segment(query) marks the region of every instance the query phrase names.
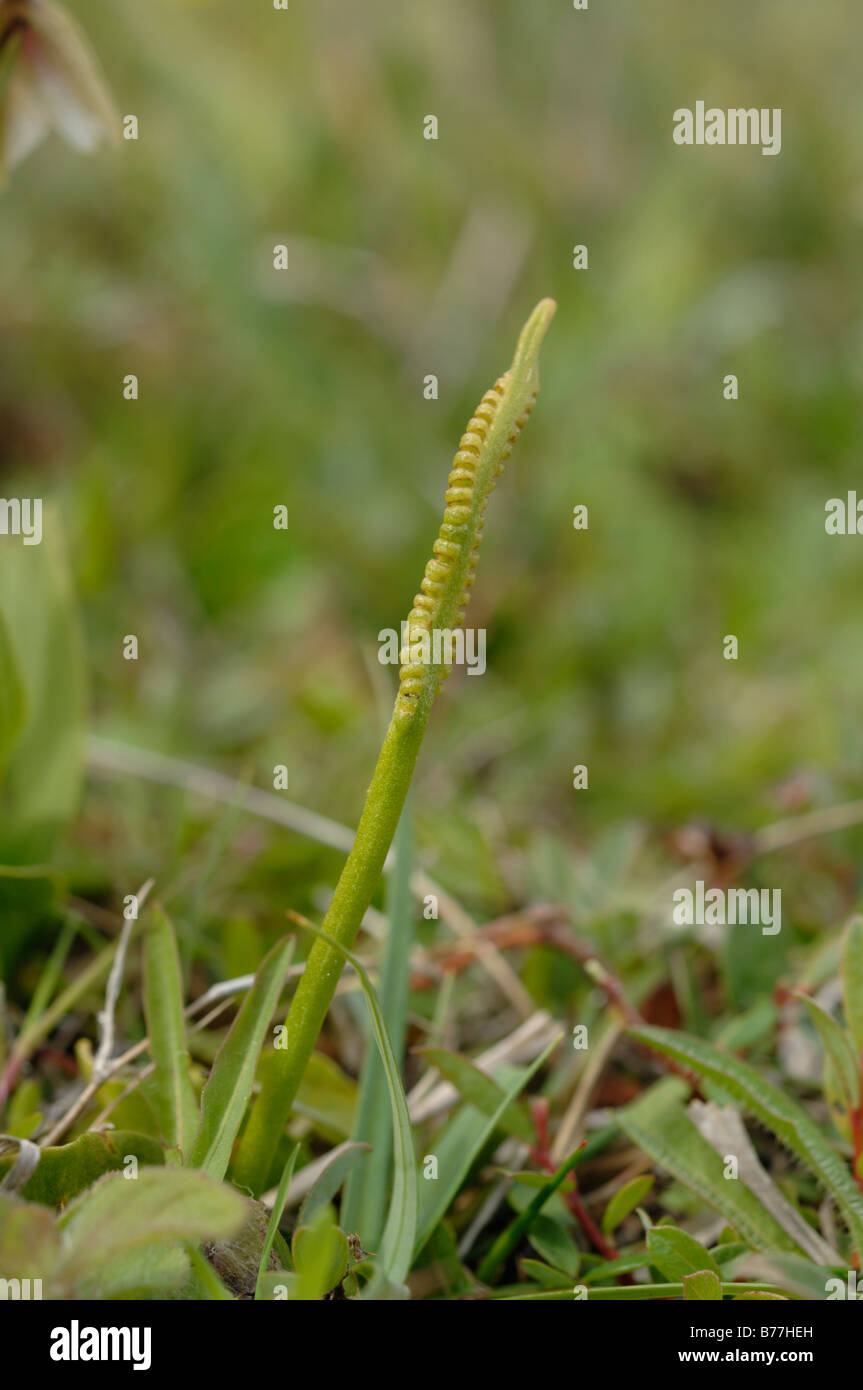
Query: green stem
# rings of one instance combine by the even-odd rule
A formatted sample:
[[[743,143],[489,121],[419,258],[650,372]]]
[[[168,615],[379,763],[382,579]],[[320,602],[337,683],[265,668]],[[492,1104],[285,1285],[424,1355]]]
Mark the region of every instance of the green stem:
[[[430,712],[426,709],[424,716],[405,721],[394,715],[385,736],[357,830],[356,836],[321,929],[350,949],[382,874],[383,866],[403,808]],[[325,1019],[344,964],[343,956],[318,938],[311,949],[287,1016],[287,1048],[279,1054],[284,1061],[271,1085],[265,1083],[247,1125],[234,1168],[234,1181],[258,1195],[264,1188],[279,1139],[284,1130],[297,1091]]]
[[[538,389],[538,352],[556,307],[548,298],[538,304],[522,330],[511,367],[484,396],[462,437],[450,476],[443,521],[418,594],[407,620],[398,696],[368,792],[354,842],[321,929],[346,948],[351,947],[376,888],[399,821],[435,696],[450,668],[433,656],[432,635],[460,628],[474,578],[487,503],[499,473],[531,411]],[[240,1144],[233,1170],[233,1181],[259,1195],[266,1185],[295,1097],[320,1032],[343,967],[342,954],[319,938],[311,950],[287,1017],[287,1046],[279,1055],[282,1063],[267,1075]]]

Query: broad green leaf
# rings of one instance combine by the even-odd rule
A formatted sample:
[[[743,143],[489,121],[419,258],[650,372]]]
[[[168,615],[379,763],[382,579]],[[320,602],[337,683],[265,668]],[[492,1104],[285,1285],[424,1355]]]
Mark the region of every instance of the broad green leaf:
[[[723,1161],[689,1118],[681,1103],[689,1088],[683,1081],[668,1078],[652,1088],[635,1102],[615,1113],[620,1128],[660,1166],[722,1214],[742,1238],[754,1249],[764,1251],[777,1249],[801,1253],[790,1237],[756,1197],[741,1182],[725,1179]]]
[[[666,1225],[655,1226],[648,1232],[646,1244],[649,1263],[654,1266],[670,1281],[676,1282],[698,1271],[709,1271],[719,1280],[720,1272],[715,1260],[701,1244],[690,1235],[677,1227]]]
[[[270,951],[259,968],[253,986],[244,999],[237,1016],[218,1054],[202,1094],[202,1112],[200,1128],[186,1160],[188,1167],[200,1169],[219,1179],[223,1178],[229,1165],[233,1144],[240,1127],[252,1089],[257,1059],[283,987],[293,950],[293,938],[285,938]]]
[[[123,1169],[127,1159],[135,1158],[141,1167],[164,1165],[164,1151],[158,1141],[148,1136],[121,1130],[109,1130],[100,1132],[87,1132],[68,1144],[43,1148],[38,1166],[22,1190],[22,1196],[28,1200],[47,1206],[60,1206],[68,1203],[106,1173]]]
[[[416,1253],[420,1251],[434,1228],[443,1217],[460,1189],[477,1155],[499,1127],[504,1113],[560,1043],[562,1037],[556,1037],[543,1051],[516,1081],[512,1083],[503,1094],[497,1109],[486,1121],[479,1132],[475,1144],[456,1156],[448,1172],[441,1171],[440,1160],[438,1164],[439,1177],[437,1181],[426,1183],[426,1192],[430,1188],[428,1206],[420,1208],[420,1227],[417,1238]]]
[[[504,1097],[504,1090],[495,1079],[482,1071],[471,1061],[446,1049],[430,1047],[418,1049],[420,1053],[431,1066],[436,1068],[453,1085],[464,1100],[486,1115],[491,1115],[497,1112]],[[509,1103],[505,1108],[500,1119],[500,1128],[528,1143],[533,1143],[535,1138],[534,1130],[529,1118],[517,1103]]]
[[[236,1191],[200,1172],[175,1167],[145,1168],[131,1182],[119,1174],[108,1174],[70,1205],[59,1219],[63,1248],[56,1275],[67,1285],[79,1290],[91,1282],[96,1290],[108,1275],[112,1263],[150,1246],[166,1247],[171,1241],[227,1239],[243,1226],[249,1205]]]
[[[802,1000],[819,1035],[826,1058],[832,1068],[848,1107],[857,1108],[860,1102],[860,1063],[854,1052],[849,1037],[832,1016],[807,995],[797,994],[798,998]]]
[[[683,1276],[684,1301],[721,1301],[723,1296],[722,1286],[718,1275],[710,1270],[704,1270]]]
[[[801,1106],[763,1078],[754,1068],[732,1056],[720,1052],[702,1040],[661,1028],[643,1027],[628,1030],[635,1039],[681,1063],[721,1089],[768,1128],[802,1161],[817,1175],[825,1187],[836,1199],[846,1220],[856,1248],[863,1252],[863,1196],[856,1187],[845,1165]]]
[[[284,1209],[293,1172],[300,1145],[294,1145],[284,1168],[270,1215],[260,1261],[255,1296],[256,1300],[262,1298],[261,1282],[268,1269],[270,1255]]]
[[[17,1196],[0,1192],[0,1278],[9,1279],[42,1278],[46,1283],[45,1293],[59,1254],[60,1243],[53,1215],[42,1206],[29,1204]]]
[[[381,1242],[379,1267],[386,1281],[397,1286],[403,1285],[411,1266],[417,1223],[417,1176],[411,1124],[399,1069],[377,998],[366,970],[355,956],[327,933],[308,927],[310,931],[324,940],[350,963],[358,976],[366,1001],[372,1031],[383,1065],[390,1096],[394,1142],[394,1166],[392,1191],[388,1215]]]
[[[298,1282],[290,1297],[302,1301],[317,1301],[332,1290],[345,1276],[350,1260],[347,1238],[342,1230],[336,1224],[332,1208],[324,1206],[316,1211],[310,1225],[297,1227],[292,1240],[292,1255]]]
[[[189,1075],[189,1058],[186,1049],[182,986],[176,940],[171,922],[161,908],[155,908],[149,916],[144,939],[145,1012],[155,1072],[149,1095],[166,1147],[179,1147],[184,1156],[189,1150],[200,1123],[199,1107]]]
[[[654,1185],[654,1178],[648,1175],[634,1178],[619,1189],[611,1198],[603,1216],[602,1229],[605,1234],[611,1234],[633,1210],[641,1204]]]
[[[849,921],[844,933],[842,943],[841,971],[845,1017],[857,1056],[858,1072],[863,1064],[863,917],[856,916]]]

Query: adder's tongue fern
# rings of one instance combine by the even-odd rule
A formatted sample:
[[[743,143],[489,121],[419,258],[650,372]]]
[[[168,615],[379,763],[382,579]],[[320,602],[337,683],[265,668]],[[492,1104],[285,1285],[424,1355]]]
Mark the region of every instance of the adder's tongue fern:
[[[323,930],[350,948],[378,882],[400,816],[435,695],[449,668],[430,659],[432,633],[456,630],[463,621],[475,575],[486,510],[495,482],[532,410],[538,389],[538,352],[557,305],[546,298],[538,304],[522,330],[511,367],[482,398],[461,439],[450,474],[443,522],[406,624],[407,641],[401,652],[400,683],[393,714],[367,795],[354,842],[323,923]],[[309,1058],[313,1050],[343,966],[343,957],[322,940],[316,940],[287,1015],[287,1046],[272,1061],[240,1145],[234,1171],[235,1180],[259,1194],[268,1180],[276,1150]]]

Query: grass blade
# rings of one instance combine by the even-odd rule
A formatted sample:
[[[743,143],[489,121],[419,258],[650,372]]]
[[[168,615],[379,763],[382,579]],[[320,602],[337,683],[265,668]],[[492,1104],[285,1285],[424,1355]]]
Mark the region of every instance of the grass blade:
[[[202,1116],[199,1130],[187,1160],[187,1166],[200,1169],[220,1180],[225,1176],[230,1160],[232,1147],[242,1121],[252,1088],[257,1060],[270,1020],[278,1002],[293,951],[293,938],[285,938],[272,949],[259,967],[254,984],[247,995],[217,1056],[202,1095]]]
[[[391,1107],[388,1101],[383,1065],[378,1049],[368,1048],[361,1073],[353,1140],[372,1146],[373,1159],[349,1174],[340,1216],[345,1230],[358,1232],[367,1249],[377,1249],[384,1224],[387,1194],[392,1167],[393,1124]],[[388,929],[383,950],[380,984],[380,1003],[383,1020],[399,1069],[403,1063],[409,996],[409,966],[413,937],[413,906],[410,886],[413,854],[409,816],[407,811],[402,814],[394,841],[395,859],[394,871],[387,885],[387,907]]]
[[[174,929],[166,914],[158,908],[151,914],[144,936],[144,1004],[150,1043],[150,1051],[155,1070],[149,1097],[158,1121],[162,1138],[168,1148],[179,1148],[184,1155],[188,1152],[200,1123],[199,1107],[189,1075],[189,1059],[186,1047],[181,973]]]
[[[388,1282],[397,1285],[403,1285],[412,1264],[417,1218],[417,1184],[416,1163],[409,1115],[399,1069],[380,1006],[367,973],[361,963],[347,948],[323,931],[306,924],[307,928],[334,948],[352,965],[360,981],[367,1002],[372,1030],[383,1064],[391,1101],[394,1141],[394,1163],[391,1201],[380,1249],[380,1267]]]
[[[259,1300],[263,1297],[262,1282],[267,1271],[271,1251],[284,1209],[292,1176],[299,1150],[298,1143],[292,1149],[286,1162],[272,1208],[262,1249],[254,1299]]]
[[[461,1187],[476,1157],[501,1123],[503,1115],[528,1083],[559,1045],[563,1034],[554,1039],[514,1083],[503,1094],[498,1107],[478,1133],[473,1144],[465,1148],[458,1161],[435,1183],[429,1201],[423,1204],[420,1215],[420,1226],[415,1252],[419,1253],[445,1214]]]

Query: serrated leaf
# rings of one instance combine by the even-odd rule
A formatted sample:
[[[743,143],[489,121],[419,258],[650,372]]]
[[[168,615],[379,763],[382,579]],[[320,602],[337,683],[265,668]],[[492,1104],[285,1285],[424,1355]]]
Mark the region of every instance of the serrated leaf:
[[[863,1062],[863,916],[851,918],[842,937],[841,972],[845,1018],[857,1054],[858,1072]]]
[[[241,1124],[252,1088],[258,1055],[280,995],[293,951],[293,938],[285,938],[270,951],[260,966],[255,979],[217,1056],[202,1095],[200,1128],[186,1160],[189,1167],[200,1169],[219,1179],[223,1178],[229,1165],[233,1144]]]
[[[653,1265],[671,1282],[679,1282],[684,1276],[703,1271],[710,1271],[719,1280],[720,1272],[715,1260],[701,1244],[685,1231],[669,1225],[654,1226],[648,1233],[646,1242],[649,1263]]]
[[[199,1107],[189,1075],[189,1058],[186,1047],[182,984],[179,959],[173,926],[165,913],[156,907],[150,914],[144,937],[145,1012],[150,1042],[150,1052],[155,1068],[148,1098],[155,1112],[162,1138],[168,1148],[179,1147],[184,1155],[189,1151],[200,1123]]]
[[[721,1283],[717,1274],[710,1270],[704,1270],[683,1276],[682,1281],[685,1301],[721,1301],[723,1296]]]
[[[641,1176],[633,1179],[615,1192],[607,1205],[602,1221],[602,1229],[605,1234],[609,1234],[615,1230],[635,1208],[639,1206],[654,1186],[653,1176]]]
[[[849,1038],[834,1018],[806,994],[796,994],[805,1005],[810,1018],[818,1033],[825,1055],[825,1060],[829,1061],[847,1104],[852,1109],[860,1105],[860,1067]]]
[[[719,1087],[775,1134],[789,1149],[817,1175],[825,1187],[836,1199],[846,1220],[856,1248],[863,1251],[863,1196],[856,1187],[845,1165],[800,1105],[768,1082],[751,1066],[717,1050],[702,1040],[661,1028],[642,1027],[627,1030],[636,1040],[670,1057]]]
[[[722,1214],[742,1238],[754,1249],[767,1252],[776,1249],[801,1253],[796,1245],[755,1196],[741,1183],[725,1179],[722,1159],[700,1133],[683,1108],[681,1099],[690,1090],[684,1082],[669,1078],[655,1086],[637,1101],[616,1113],[620,1128],[659,1165]]]
[[[495,1079],[482,1071],[470,1060],[443,1048],[430,1047],[418,1049],[419,1053],[448,1080],[454,1085],[462,1099],[486,1115],[492,1115],[498,1110],[504,1097],[504,1091]],[[525,1142],[533,1144],[535,1137],[533,1127],[529,1118],[516,1102],[506,1105],[500,1119],[500,1127]]]

